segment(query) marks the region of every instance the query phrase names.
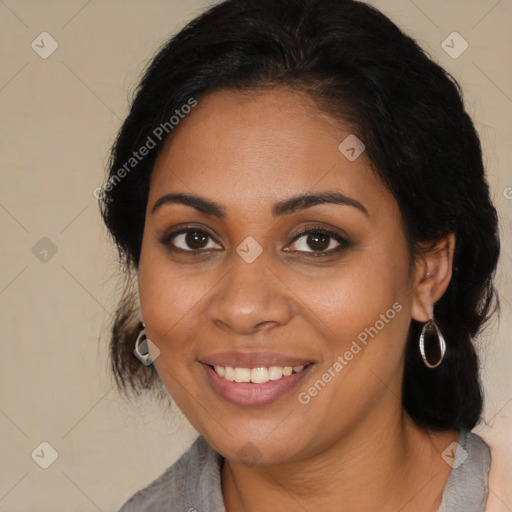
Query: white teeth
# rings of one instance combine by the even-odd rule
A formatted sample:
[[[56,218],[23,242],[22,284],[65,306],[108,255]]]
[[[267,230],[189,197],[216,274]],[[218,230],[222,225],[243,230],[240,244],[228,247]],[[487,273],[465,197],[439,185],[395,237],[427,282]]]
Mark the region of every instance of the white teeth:
[[[234,369],[234,378],[235,382],[250,382],[251,380],[251,370],[246,368],[238,368],[238,367]]]
[[[272,365],[269,369],[269,379],[272,380],[277,380],[283,377],[283,367],[273,366]]]
[[[235,374],[234,369],[235,368],[230,367],[226,367],[225,369],[225,373],[224,378],[225,378],[229,381],[234,381]]]
[[[256,384],[268,382],[270,380],[279,380],[284,376],[288,376],[292,374],[301,372],[305,366],[297,366],[293,367],[289,366],[285,367],[277,366],[250,368],[227,367],[217,366],[214,367],[215,372],[221,377],[233,382],[246,383],[251,382]]]
[[[259,367],[261,368],[255,368],[251,369],[250,374],[250,381],[254,383],[263,383],[269,381],[269,371],[268,369],[264,367]]]

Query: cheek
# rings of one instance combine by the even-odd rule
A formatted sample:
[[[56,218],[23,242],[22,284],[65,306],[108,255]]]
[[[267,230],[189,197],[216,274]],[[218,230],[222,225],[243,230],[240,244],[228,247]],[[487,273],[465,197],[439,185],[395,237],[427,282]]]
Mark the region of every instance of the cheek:
[[[164,256],[148,249],[146,253],[143,249],[139,266],[138,283],[142,314],[147,327],[148,337],[159,347],[160,355],[155,364],[158,371],[165,367],[180,373],[188,369],[195,361],[200,337],[195,334],[201,326],[201,319],[204,319],[203,303],[215,287],[216,280],[213,273],[197,271],[193,273],[181,271]]]
[[[304,281],[294,289],[303,304],[302,313],[308,317],[323,344],[318,345],[323,357],[317,378],[328,382],[326,392],[317,392],[312,388],[301,390],[311,396],[312,405],[325,413],[317,415],[332,426],[332,431],[336,432],[339,415],[332,415],[332,411],[342,412],[348,425],[355,420],[377,400],[391,390],[399,396],[399,374],[405,341],[410,321],[410,308],[407,284],[407,259],[399,256],[377,258],[361,254],[328,279]],[[323,390],[323,384],[315,387]]]
[[[159,348],[160,354],[153,363],[165,387],[178,407],[188,415],[194,414],[194,401],[190,402],[189,390],[193,389],[194,381],[192,377],[198,369],[196,361],[197,345],[194,341],[199,338],[194,335],[199,324],[199,310],[201,299],[208,289],[204,274],[199,273],[193,277],[175,271],[165,258],[157,258],[145,259],[141,257],[138,282],[142,314],[146,324],[148,337]]]
[[[399,302],[402,310],[406,309],[407,297],[407,280],[403,277],[407,270],[407,261],[398,254],[390,255],[385,253],[375,256],[368,251],[361,251],[353,254],[338,268],[327,274],[310,279],[306,279],[289,274],[287,280],[290,288],[298,298],[298,302],[306,306],[302,310],[320,329],[328,338],[343,341],[354,338],[378,321],[381,328],[380,319],[391,307],[391,311],[386,318],[395,316],[396,311],[392,309],[394,303]]]
[[[320,407],[352,410],[353,414],[365,407],[389,387],[394,389],[398,383],[396,379],[401,365],[405,341],[410,322],[410,301],[407,276],[408,262],[406,251],[393,253],[362,251],[349,261],[328,279],[313,280],[296,287],[298,296],[305,305],[302,312],[310,318],[324,344],[318,347],[323,353],[322,373],[330,371],[330,375],[323,375],[329,380],[334,373],[332,391],[321,395],[317,403]],[[358,397],[358,406],[353,403],[353,397]]]

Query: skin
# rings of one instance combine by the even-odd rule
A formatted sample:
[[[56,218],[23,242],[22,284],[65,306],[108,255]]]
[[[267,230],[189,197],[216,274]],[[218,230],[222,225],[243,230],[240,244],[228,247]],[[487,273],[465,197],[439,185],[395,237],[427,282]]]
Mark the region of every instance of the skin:
[[[176,129],[159,156],[152,174],[138,276],[141,311],[149,338],[161,351],[154,364],[167,390],[194,427],[225,459],[222,469],[222,491],[227,512],[279,509],[283,511],[436,511],[451,468],[440,455],[457,436],[455,430],[432,434],[417,427],[401,407],[401,391],[405,342],[411,318],[425,323],[450,282],[455,238],[450,234],[411,266],[402,221],[396,200],[374,175],[365,154],[350,162],[337,147],[352,132],[351,127],[321,112],[309,95],[285,88],[246,93],[219,90],[205,97]],[[376,323],[396,302],[403,308],[308,404],[299,403],[296,392],[263,407],[238,407],[226,401],[209,386],[199,360],[207,354],[234,349],[268,349],[303,357],[316,364],[299,391],[305,391],[346,352],[359,333]],[[274,218],[271,206],[293,195],[336,190],[360,202],[368,213],[349,205],[321,204]],[[297,241],[294,236],[301,227],[330,229],[351,241],[341,251],[319,258],[311,256],[317,246],[304,234]],[[219,203],[226,211],[226,218],[220,219],[183,204],[165,204],[152,213],[156,200],[171,192],[194,194]],[[201,246],[187,245],[183,236],[161,243],[162,236],[185,223],[210,235]],[[235,250],[250,235],[264,250],[250,265]],[[255,465],[245,465],[239,450],[251,442],[258,454]],[[340,243],[328,237],[322,251],[333,249]],[[173,243],[184,251],[173,251]]]

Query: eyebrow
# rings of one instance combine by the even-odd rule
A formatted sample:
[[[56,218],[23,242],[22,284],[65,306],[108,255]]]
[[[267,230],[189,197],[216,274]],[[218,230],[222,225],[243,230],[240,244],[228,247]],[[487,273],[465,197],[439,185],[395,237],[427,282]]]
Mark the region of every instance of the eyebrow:
[[[365,207],[358,201],[350,197],[338,192],[325,191],[317,193],[297,195],[278,202],[272,208],[272,212],[273,216],[282,216],[286,214],[303,210],[316,205],[325,204],[333,204],[349,206],[356,208],[366,215],[369,215]],[[161,207],[166,204],[181,204],[189,206],[204,214],[220,218],[224,218],[227,216],[225,208],[219,204],[213,201],[193,194],[177,193],[168,193],[159,198],[152,207],[151,212],[153,214]]]

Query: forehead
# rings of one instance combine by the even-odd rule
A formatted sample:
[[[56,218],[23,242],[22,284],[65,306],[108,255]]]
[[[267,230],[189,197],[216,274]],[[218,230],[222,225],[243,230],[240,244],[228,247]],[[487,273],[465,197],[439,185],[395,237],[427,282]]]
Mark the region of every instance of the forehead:
[[[151,177],[150,200],[154,202],[161,194],[176,191],[206,195],[234,208],[243,204],[246,209],[259,210],[269,201],[281,199],[307,191],[324,190],[337,190],[369,204],[375,209],[395,201],[373,172],[364,152],[353,161],[339,149],[340,143],[353,140],[354,135],[349,125],[321,111],[310,95],[285,88],[246,92],[220,90],[205,96],[188,116],[182,120],[165,145],[157,160]]]

